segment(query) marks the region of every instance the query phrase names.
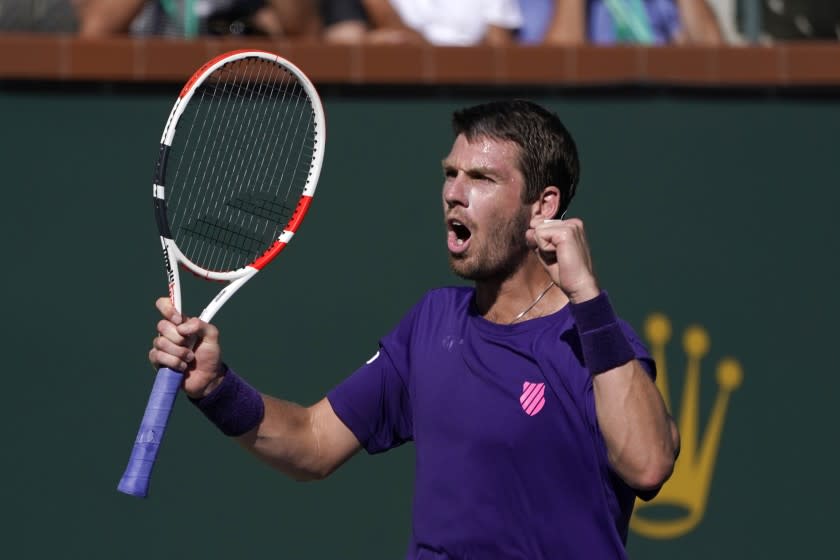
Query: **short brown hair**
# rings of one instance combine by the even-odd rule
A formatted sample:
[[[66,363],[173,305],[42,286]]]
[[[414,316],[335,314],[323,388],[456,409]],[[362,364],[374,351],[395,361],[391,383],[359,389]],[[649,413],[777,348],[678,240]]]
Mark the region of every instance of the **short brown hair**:
[[[576,145],[571,135],[557,115],[530,101],[517,99],[513,100],[490,102],[458,110],[453,115],[453,129],[456,136],[462,134],[469,140],[484,136],[496,139],[511,141],[520,147],[519,165],[525,181],[525,189],[523,193],[523,202],[530,203],[537,200],[545,187],[552,185],[557,186],[561,193],[560,207],[555,217],[560,217],[565,212],[574,196],[579,179],[580,166]]]

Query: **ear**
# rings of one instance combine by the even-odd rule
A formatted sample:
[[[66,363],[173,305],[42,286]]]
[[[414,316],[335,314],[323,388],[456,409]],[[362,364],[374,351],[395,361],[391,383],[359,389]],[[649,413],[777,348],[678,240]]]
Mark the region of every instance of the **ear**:
[[[548,186],[543,189],[538,199],[531,205],[531,218],[553,219],[558,218],[557,214],[561,204],[561,195],[559,189],[554,186]]]

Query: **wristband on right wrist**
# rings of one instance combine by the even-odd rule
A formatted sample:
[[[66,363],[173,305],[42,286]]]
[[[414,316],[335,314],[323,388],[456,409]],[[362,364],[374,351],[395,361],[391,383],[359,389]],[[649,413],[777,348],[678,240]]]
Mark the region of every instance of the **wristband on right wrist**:
[[[259,392],[228,368],[225,373],[220,384],[209,394],[202,398],[190,400],[203,414],[227,436],[240,436],[252,430],[260,424],[264,416],[264,403]]]

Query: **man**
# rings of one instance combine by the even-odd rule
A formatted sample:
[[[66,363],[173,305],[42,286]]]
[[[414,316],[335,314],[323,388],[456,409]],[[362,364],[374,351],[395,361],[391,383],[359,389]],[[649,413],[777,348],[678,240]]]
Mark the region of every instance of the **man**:
[[[558,220],[570,203],[578,181],[579,166],[575,143],[555,114],[525,100],[483,104],[454,114],[455,141],[444,161],[443,207],[450,264],[458,275],[474,281],[476,286],[431,290],[381,342],[378,354],[309,409],[257,393],[223,364],[216,329],[195,319],[183,320],[165,297],[156,303],[164,316],[150,356],[153,363],[185,371],[185,390],[212,421],[258,457],[299,480],[325,478],[361,447],[374,454],[413,440],[417,448],[412,540],[408,558],[622,558],[634,496],[652,496],[672,472],[679,437],[653,381],[654,364],[630,328],[618,319],[596,281],[581,220]]]

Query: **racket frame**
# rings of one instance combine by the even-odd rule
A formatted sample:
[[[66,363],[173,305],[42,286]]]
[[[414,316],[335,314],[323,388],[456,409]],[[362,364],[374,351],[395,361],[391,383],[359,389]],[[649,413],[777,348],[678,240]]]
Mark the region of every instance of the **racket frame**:
[[[325,117],[321,100],[310,80],[297,66],[276,54],[260,50],[246,49],[224,53],[209,61],[196,71],[183,87],[167,119],[161,139],[159,157],[155,168],[153,198],[170,298],[179,314],[182,308],[182,300],[179,265],[200,278],[227,283],[202,311],[199,318],[208,323],[226,302],[246,283],[281,252],[292,239],[309,208],[314,195],[323,162],[326,134]],[[223,65],[240,60],[254,57],[268,60],[281,66],[292,73],[309,98],[313,110],[315,143],[307,181],[297,205],[285,227],[268,249],[252,263],[231,271],[214,271],[203,268],[186,257],[174,241],[166,214],[165,183],[166,163],[179,120],[193,95],[209,76]],[[147,497],[152,470],[177,393],[182,383],[183,374],[167,368],[161,368],[158,372],[126,470],[118,486],[120,492],[139,497]]]
[[[326,131],[323,107],[318,94],[308,77],[294,64],[273,53],[259,50],[245,49],[225,53],[209,61],[198,70],[183,87],[168,117],[161,139],[160,155],[156,166],[153,193],[157,226],[159,230],[171,300],[180,314],[182,307],[181,291],[177,264],[181,265],[195,275],[204,279],[229,283],[216,295],[199,316],[202,321],[209,322],[230,297],[259,271],[282,251],[292,238],[306,213],[314,195],[323,162]],[[233,271],[213,271],[202,268],[191,261],[180,251],[172,237],[166,215],[165,188],[164,184],[167,156],[177,128],[177,123],[194,94],[209,76],[223,65],[250,57],[262,58],[281,65],[293,74],[312,102],[314,116],[316,145],[308,178],[300,200],[287,226],[263,255],[250,264]]]

